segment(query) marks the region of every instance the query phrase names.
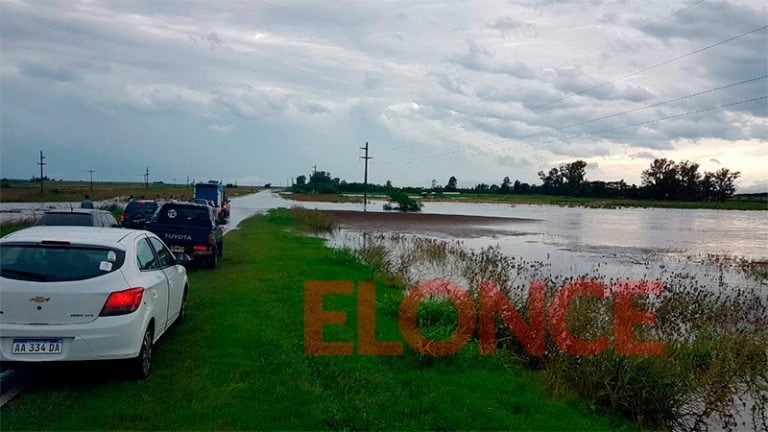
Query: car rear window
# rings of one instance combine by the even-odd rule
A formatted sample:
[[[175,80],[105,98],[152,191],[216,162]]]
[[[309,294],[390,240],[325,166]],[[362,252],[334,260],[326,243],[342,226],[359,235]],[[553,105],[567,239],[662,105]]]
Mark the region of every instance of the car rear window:
[[[0,274],[3,278],[44,282],[74,281],[89,279],[113,272],[119,269],[124,264],[125,252],[118,249],[100,247],[26,244],[6,244],[0,245]]]
[[[158,203],[151,201],[131,201],[126,207],[124,213],[126,215],[144,215],[148,216],[153,214],[158,207]]]
[[[94,224],[92,214],[76,213],[46,213],[37,221],[36,225],[57,226],[93,226]]]
[[[166,205],[158,212],[157,221],[161,223],[187,225],[206,227],[211,227],[211,219],[208,207],[194,206],[186,206]]]

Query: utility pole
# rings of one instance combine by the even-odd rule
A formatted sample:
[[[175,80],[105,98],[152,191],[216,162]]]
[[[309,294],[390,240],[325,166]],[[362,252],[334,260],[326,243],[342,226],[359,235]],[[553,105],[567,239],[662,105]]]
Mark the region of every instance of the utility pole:
[[[95,171],[96,170],[88,170],[86,171],[90,173],[90,192],[93,193],[93,175]]]
[[[146,167],[144,176],[145,180],[145,189],[148,190],[148,181],[150,172],[149,171],[148,167]]]
[[[44,168],[43,168],[46,163],[44,162],[45,156],[44,157],[43,152],[41,149],[40,154],[40,161],[37,163],[40,167],[40,193],[43,194],[44,188]]]
[[[315,175],[317,171],[317,165],[315,165],[317,164],[313,165],[313,170],[312,174]]]
[[[367,192],[368,170],[368,160],[373,158],[368,156],[369,146],[368,142],[366,142],[364,147],[359,148],[365,151],[365,155],[360,158],[365,160],[364,183],[364,212],[367,212]]]

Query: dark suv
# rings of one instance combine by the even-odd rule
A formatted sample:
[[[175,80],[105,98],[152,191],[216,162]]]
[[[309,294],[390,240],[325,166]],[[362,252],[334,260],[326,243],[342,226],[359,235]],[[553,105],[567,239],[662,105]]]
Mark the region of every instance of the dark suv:
[[[122,226],[126,228],[143,229],[157,209],[159,205],[158,201],[150,200],[132,200],[127,205],[121,218]]]
[[[79,208],[70,210],[46,211],[43,216],[34,224],[38,226],[84,226],[107,227],[115,227],[119,226],[118,222],[110,212],[104,210],[84,209]]]
[[[223,230],[217,223],[213,208],[209,206],[195,203],[170,201],[163,203],[153,216],[150,222],[146,224],[146,229],[157,235],[170,248],[173,253],[185,253],[208,268],[215,268],[223,252]]]

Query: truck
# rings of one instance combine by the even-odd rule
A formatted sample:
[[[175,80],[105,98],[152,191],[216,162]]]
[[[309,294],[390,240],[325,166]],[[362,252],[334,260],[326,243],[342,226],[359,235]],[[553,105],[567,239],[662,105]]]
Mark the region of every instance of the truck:
[[[193,199],[202,199],[212,203],[216,213],[217,221],[222,224],[227,223],[230,214],[229,201],[227,198],[224,186],[220,181],[212,180],[208,182],[203,182],[195,184]]]
[[[191,257],[193,262],[200,262],[203,266],[214,269],[223,253],[223,230],[216,220],[214,209],[207,205],[186,202],[170,201],[162,204],[146,225],[145,228],[159,237],[170,249],[174,254],[185,254]]]

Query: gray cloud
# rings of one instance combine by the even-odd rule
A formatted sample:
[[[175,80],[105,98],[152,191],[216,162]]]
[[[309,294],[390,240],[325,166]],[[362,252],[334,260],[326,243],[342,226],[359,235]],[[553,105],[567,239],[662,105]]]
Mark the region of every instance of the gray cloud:
[[[766,8],[753,2],[705,2],[639,32],[635,30],[675,9],[667,3],[599,2],[491,2],[486,5],[404,2],[321,2],[190,2],[118,1],[106,2],[0,2],[0,111],[1,165],[5,176],[30,177],[35,153],[41,146],[51,153],[51,167],[60,176],[80,177],[86,164],[124,177],[138,176],[146,161],[139,154],[161,150],[182,154],[165,175],[179,177],[192,173],[278,181],[316,163],[340,175],[359,176],[355,165],[339,166],[339,161],[356,160],[359,143],[370,140],[378,165],[372,178],[399,177],[398,183],[426,181],[450,169],[467,178],[503,178],[504,169],[514,167],[525,181],[534,181],[536,169],[567,157],[625,156],[629,159],[650,159],[687,142],[762,140],[768,135],[768,104],[755,103],[631,127],[626,126],[766,94],[765,80],[644,110],[638,108],[767,73],[766,31],[576,96],[581,91],[767,23]],[[382,161],[419,157],[426,161],[418,171]],[[743,183],[759,178],[748,167],[728,166],[744,173]],[[455,160],[441,161],[441,155],[455,151]],[[210,142],[217,142],[217,153],[210,155]],[[606,40],[614,42],[593,54]],[[563,128],[602,117],[599,121]],[[406,145],[408,150],[386,152]]]

